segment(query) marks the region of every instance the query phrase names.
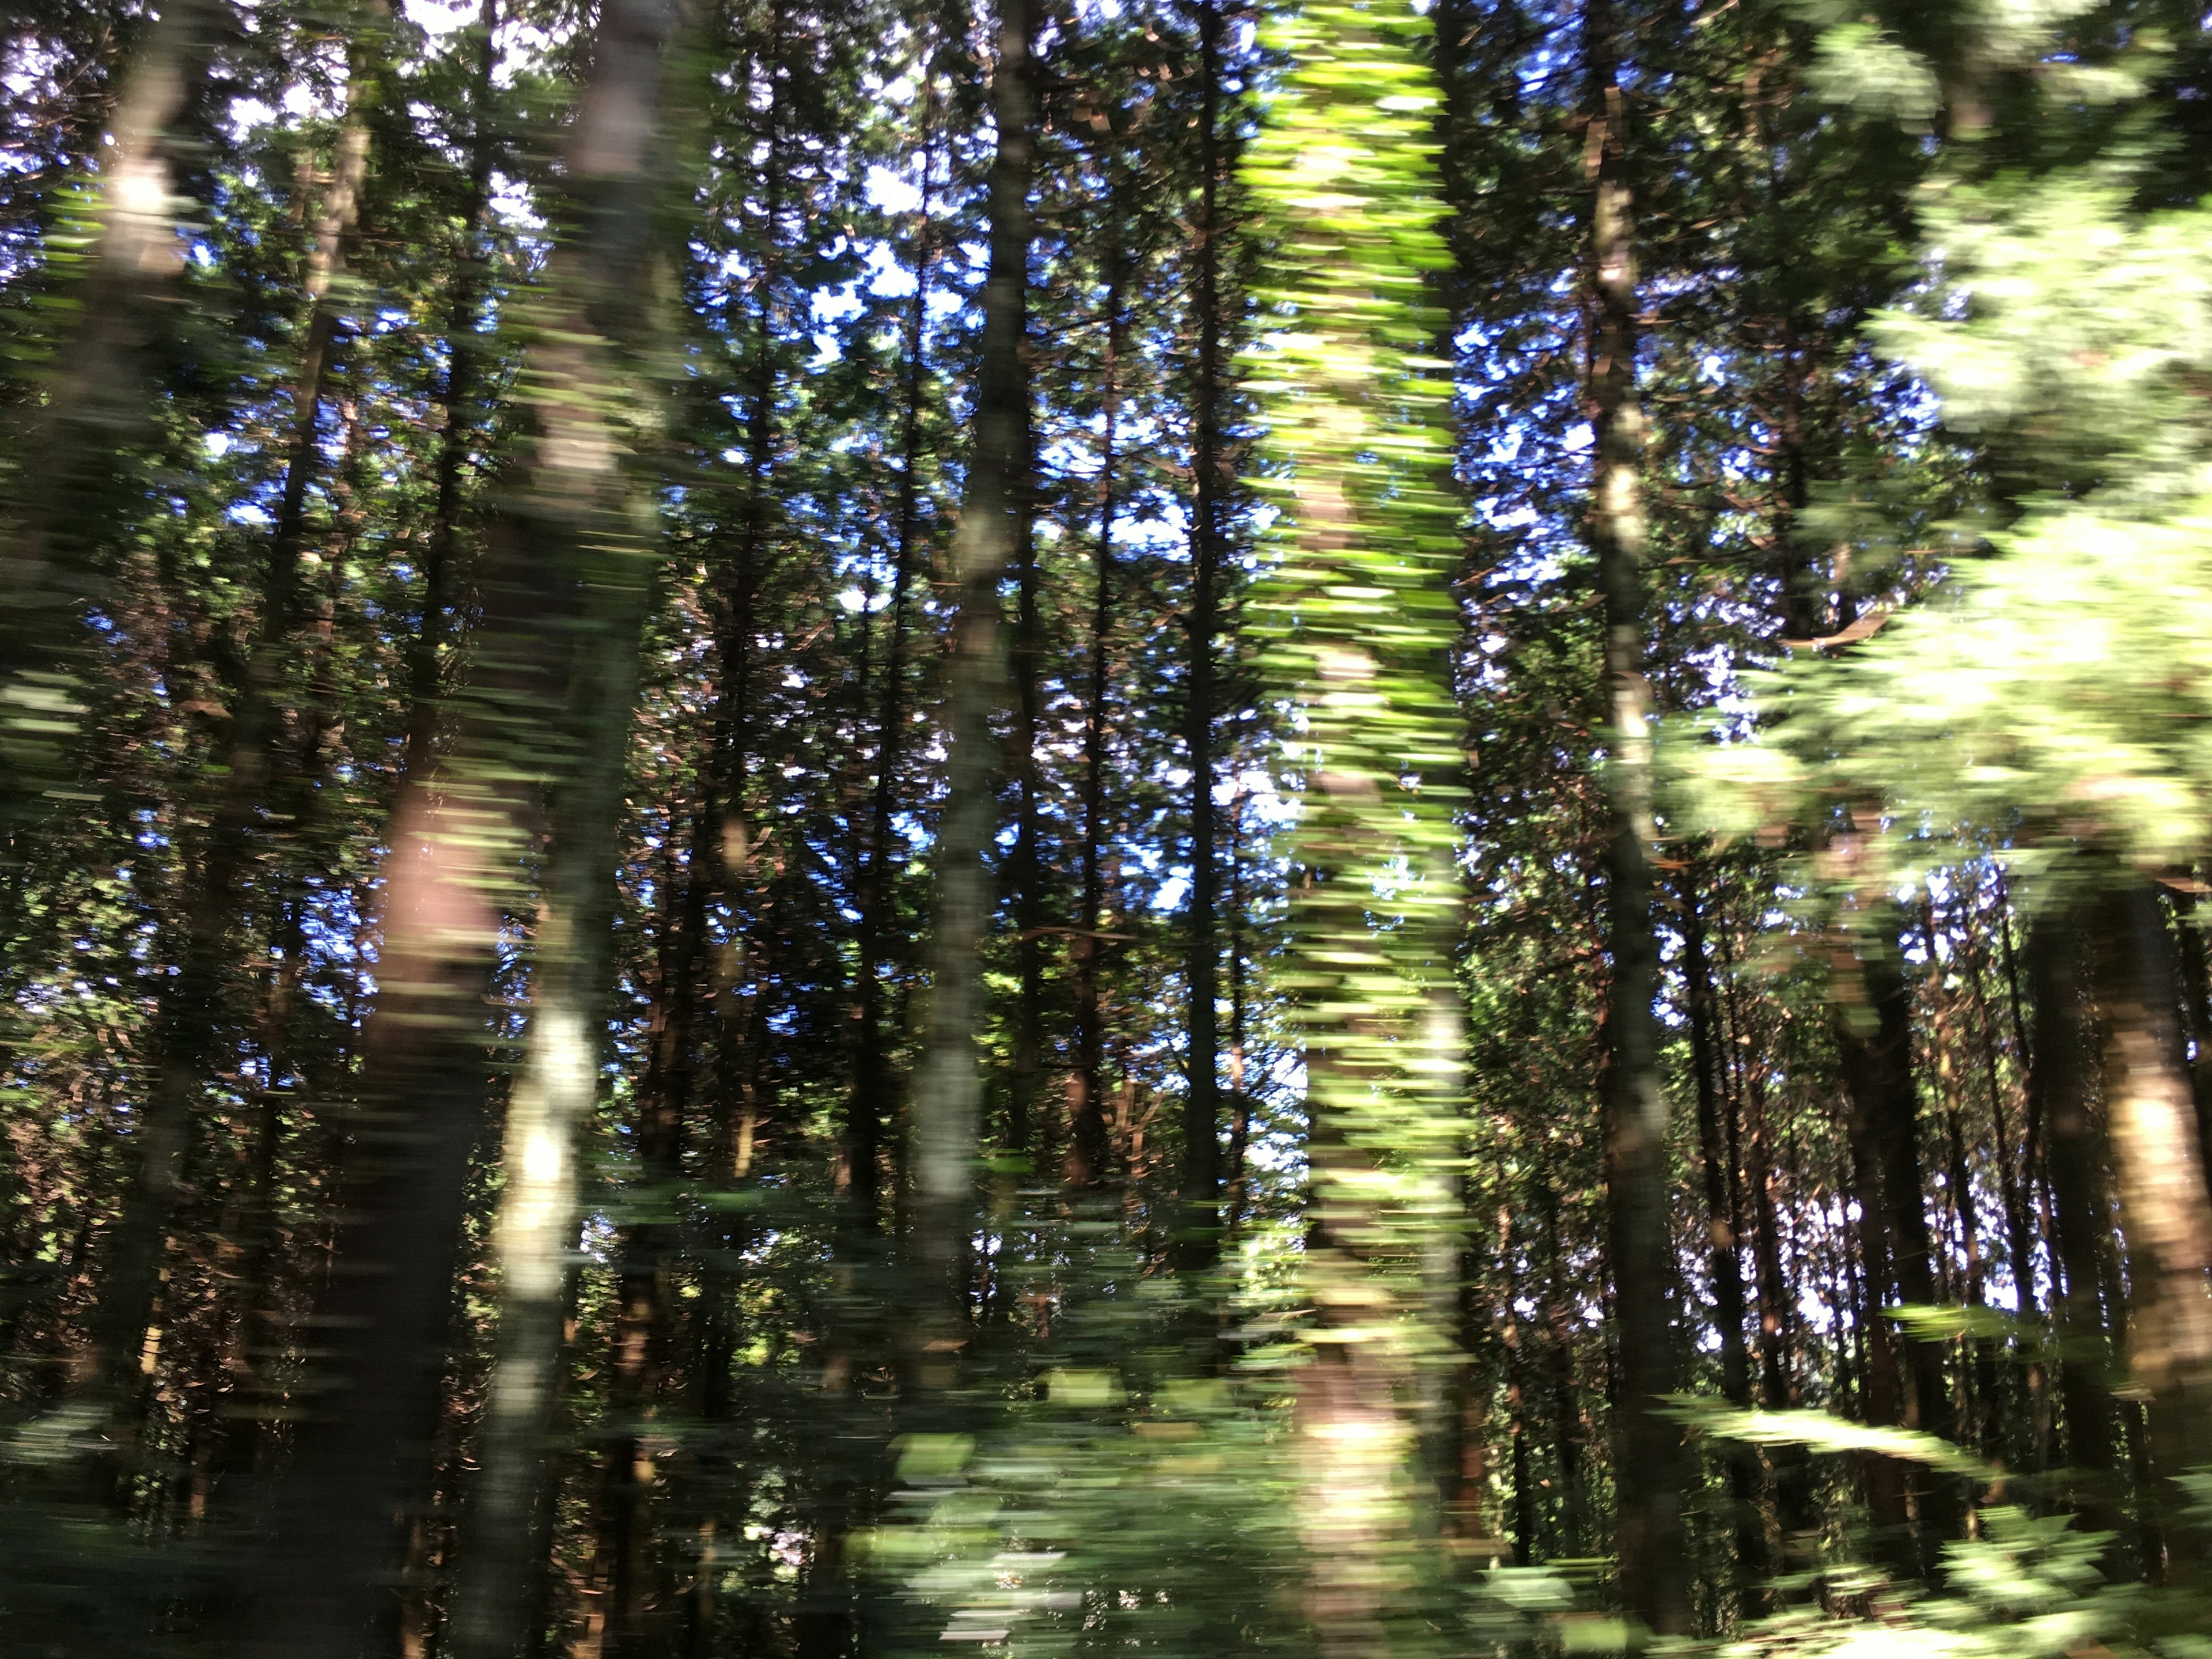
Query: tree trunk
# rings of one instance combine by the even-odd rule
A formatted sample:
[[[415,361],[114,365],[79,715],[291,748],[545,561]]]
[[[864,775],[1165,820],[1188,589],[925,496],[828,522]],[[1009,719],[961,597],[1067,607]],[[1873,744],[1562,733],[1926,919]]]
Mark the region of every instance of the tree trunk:
[[[423,593],[421,618],[408,655],[409,715],[403,744],[402,775],[419,779],[429,776],[441,720],[443,650],[453,633],[451,611],[460,549],[464,474],[466,466],[480,356],[477,326],[489,275],[483,241],[490,205],[492,173],[496,154],[493,118],[500,0],[483,0],[476,28],[479,35],[470,100],[470,165],[463,201],[461,246],[447,307],[447,367],[436,396],[441,412],[430,533],[422,563]]]
[[[894,567],[887,609],[889,635],[883,660],[867,859],[855,902],[858,909],[853,1084],[844,1125],[846,1172],[852,1221],[864,1237],[873,1237],[880,1224],[883,1127],[894,1115],[894,1082],[884,1027],[891,854],[903,750],[910,587],[922,559],[919,469],[924,448],[921,426],[927,377],[926,325],[936,247],[930,219],[931,188],[936,155],[936,77],[928,66],[927,37],[918,54],[923,65],[921,198],[916,211],[915,283],[904,319],[902,398]]]
[[[0,623],[0,828],[12,853],[16,828],[40,812],[48,786],[75,775],[78,660],[87,648],[79,611],[109,563],[106,542],[131,491],[116,479],[118,463],[149,425],[155,405],[146,387],[146,355],[161,331],[163,303],[185,262],[175,192],[185,122],[200,97],[224,11],[214,0],[173,0],[160,8],[125,76],[105,137],[96,202],[87,218],[58,228],[86,236],[79,280],[65,291],[75,320],[53,356],[55,370],[10,438],[16,465],[0,532],[0,584],[9,597]]]
[[[558,1333],[560,1267],[543,1254],[566,1241],[568,1141],[595,1087],[603,968],[627,719],[650,556],[615,422],[626,401],[622,349],[637,344],[653,225],[650,180],[664,46],[674,16],[659,0],[625,0],[603,8],[566,173],[568,234],[556,252],[531,323],[530,435],[506,508],[491,529],[475,685],[465,700],[455,760],[437,793],[410,778],[393,845],[382,987],[365,1074],[380,1095],[348,1157],[347,1206],[324,1308],[339,1403],[302,1425],[278,1504],[270,1571],[248,1618],[241,1652],[270,1659],[348,1659],[394,1647],[398,1603],[389,1589],[404,1526],[422,1506],[440,1407],[453,1265],[488,1060],[477,1000],[485,988],[497,929],[489,899],[503,864],[519,851],[529,814],[511,779],[520,759],[541,769],[556,789],[540,1002],[517,1100],[515,1166],[540,1190],[544,1226],[516,1228],[510,1326],[503,1332],[486,1449],[489,1525],[532,1512]],[[526,1543],[509,1537],[482,1547],[463,1602],[489,1653],[513,1627],[517,1577],[496,1552],[502,1541],[527,1559]],[[551,642],[581,634],[570,658]]]
[[[1837,1036],[1857,1153],[1875,1206],[1865,1224],[1880,1231],[1887,1278],[1869,1274],[1869,1304],[1878,1311],[1893,1293],[1902,1304],[1928,1307],[1937,1301],[1918,1137],[1917,1091],[1911,1067],[1909,992],[1896,948],[1902,920],[1887,899],[1878,898],[1870,938],[1856,954],[1856,1001],[1837,1006]],[[1939,1343],[1902,1332],[1892,1340],[1905,1361],[1902,1421],[1909,1428],[1948,1438],[1955,1432],[1955,1418]],[[1936,1567],[1938,1544],[1956,1535],[1963,1519],[1964,1496],[1954,1477],[1917,1474],[1914,1482],[1918,1510],[1917,1547],[1909,1558],[1923,1575]]]
[[[1198,333],[1194,404],[1192,562],[1186,743],[1190,770],[1190,887],[1184,971],[1189,1003],[1178,1265],[1188,1272],[1203,1271],[1218,1258],[1220,1219],[1217,915],[1219,904],[1214,724],[1216,717],[1215,658],[1220,569],[1220,327],[1218,203],[1221,16],[1214,0],[1200,0],[1200,201],[1194,235],[1196,264],[1193,298]]]
[[[224,1009],[239,890],[252,857],[254,829],[269,800],[282,738],[276,690],[294,630],[298,564],[304,546],[307,491],[319,463],[319,428],[340,318],[330,293],[354,238],[368,155],[368,126],[362,103],[375,97],[375,62],[358,38],[351,53],[350,100],[303,279],[310,314],[291,392],[291,430],[283,483],[264,571],[258,634],[216,771],[207,839],[188,892],[176,972],[161,985],[157,1070],[135,1137],[141,1142],[131,1182],[125,1195],[94,1331],[100,1397],[111,1420],[110,1455],[125,1475],[135,1454],[137,1419],[159,1337],[150,1337],[162,1262],[202,1099],[229,1024]]]
[[[2088,1046],[2081,993],[2086,971],[2081,955],[2081,915],[2077,910],[2054,909],[2037,919],[2026,943],[2034,1024],[2030,1081],[2031,1107],[2048,1133],[2055,1241],[2063,1283],[2055,1310],[2062,1346],[2061,1396],[2066,1422],[2068,1461],[2088,1477],[2081,1501],[2086,1524],[2100,1530],[2118,1530],[2123,1464],[2113,1387],[2117,1381],[2111,1331],[2100,1297],[2114,1235],[2104,1133],[2091,1108]]]
[[[1740,1214],[1734,1177],[1735,1160],[1724,1148],[1720,1116],[1724,1104],[1718,1082],[1724,1060],[1695,866],[1684,872],[1682,887],[1683,960],[1690,1016],[1698,1133],[1704,1174],[1714,1302],[1713,1320],[1721,1343],[1723,1395],[1735,1407],[1748,1408],[1752,1403],[1750,1366],[1745,1335],[1746,1299],[1741,1267]],[[1757,1450],[1746,1443],[1732,1442],[1724,1448],[1732,1510],[1741,1615],[1753,1618],[1765,1607],[1766,1593],[1761,1582],[1768,1569],[1765,1532],[1760,1508]]]
[[[983,1015],[980,952],[993,906],[986,860],[995,830],[992,721],[1006,696],[1006,655],[999,586],[1018,556],[1029,395],[1024,361],[1032,140],[1030,0],[1002,0],[993,93],[998,143],[988,185],[989,268],[983,295],[983,336],[969,483],[953,552],[958,610],[947,670],[946,800],[939,826],[930,1022],[911,1115],[915,1249],[922,1276],[910,1371],[925,1389],[951,1385],[967,1323],[967,1217],[974,1199],[981,1082],[975,1043]]]
[[[1657,952],[1652,920],[1651,695],[1644,670],[1645,526],[1639,475],[1644,427],[1636,387],[1639,308],[1632,199],[1626,159],[1626,100],[1618,78],[1621,33],[1610,0],[1585,0],[1583,41],[1593,193],[1589,254],[1595,317],[1586,396],[1595,464],[1587,533],[1605,605],[1607,728],[1607,930],[1611,967],[1604,1020],[1601,1085],[1607,1226],[1620,1384],[1616,1461],[1621,1588],[1626,1606],[1659,1635],[1691,1633],[1686,1547],[1680,1504],[1683,1458],[1680,1428],[1662,1414],[1661,1401],[1678,1386],[1668,1263],[1671,1257],[1667,1103],[1658,1073],[1656,1017]]]
[[[2212,1301],[2206,1295],[2206,1275],[2212,1268],[2212,1206],[2208,1203],[2192,1094],[2179,1032],[2171,941],[2154,891],[2146,880],[2114,884],[2100,897],[2097,996],[2105,1029],[2103,1091],[2131,1271],[2128,1357],[2134,1380],[2148,1397],[2150,1464],[2162,1488],[2154,1508],[2164,1516],[2176,1516],[2186,1501],[2179,1481],[2212,1462]],[[2161,1528],[2170,1547],[2186,1548],[2186,1528]]]
[[[1071,953],[1074,984],[1074,1065],[1069,1078],[1070,1144],[1064,1173],[1068,1185],[1077,1194],[1097,1193],[1106,1174],[1107,1136],[1103,1070],[1105,1031],[1099,969],[1103,946],[1108,705],[1114,619],[1114,533],[1119,504],[1115,492],[1121,364],[1128,327],[1125,296],[1127,260],[1120,231],[1122,183],[1117,179],[1109,204],[1110,240],[1105,255],[1107,338],[1101,373],[1103,422],[1098,489],[1098,526],[1085,708],[1082,807],[1081,896]]]

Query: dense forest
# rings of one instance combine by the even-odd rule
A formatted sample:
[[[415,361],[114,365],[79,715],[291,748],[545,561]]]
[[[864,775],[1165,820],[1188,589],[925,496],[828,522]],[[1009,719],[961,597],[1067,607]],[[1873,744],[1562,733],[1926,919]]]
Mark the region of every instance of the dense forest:
[[[0,1655],[223,1659],[884,1659],[901,1652],[1474,1656],[1634,1651],[2207,1659],[2212,1637],[2212,15],[2172,0],[9,0],[0,119]]]

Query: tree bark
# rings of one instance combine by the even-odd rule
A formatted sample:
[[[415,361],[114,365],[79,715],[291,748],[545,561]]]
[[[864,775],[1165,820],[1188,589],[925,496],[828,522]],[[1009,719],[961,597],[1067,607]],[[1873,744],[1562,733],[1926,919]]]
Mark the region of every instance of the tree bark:
[[[1721,1342],[1723,1397],[1741,1409],[1752,1405],[1752,1387],[1745,1328],[1747,1309],[1741,1255],[1741,1220],[1734,1177],[1735,1159],[1724,1147],[1722,1124],[1720,1029],[1695,865],[1684,871],[1681,896],[1684,965],[1690,1017],[1698,1131],[1706,1201],[1710,1272],[1714,1292],[1713,1321]],[[1759,1510],[1759,1474],[1756,1450],[1746,1443],[1734,1442],[1723,1449],[1733,1514],[1739,1601],[1743,1617],[1754,1617],[1766,1607],[1766,1592],[1761,1582],[1768,1569],[1765,1523]]]
[[[24,426],[10,435],[17,465],[0,530],[0,581],[9,598],[0,624],[0,830],[12,854],[16,828],[38,815],[48,785],[73,775],[78,759],[71,749],[81,709],[75,679],[87,646],[79,613],[107,563],[105,543],[129,494],[116,476],[133,442],[148,430],[155,405],[146,386],[148,355],[161,330],[162,303],[184,264],[176,193],[184,125],[200,97],[223,15],[216,0],[174,0],[161,7],[126,73],[109,123],[90,222],[66,227],[88,237],[73,290],[74,325],[57,351],[43,398],[30,400]]]
[[[2128,1360],[2136,1382],[2148,1396],[2150,1462],[2160,1489],[2154,1509],[2163,1517],[2176,1516],[2186,1501],[2179,1479],[2212,1463],[2212,1300],[2206,1294],[2207,1273],[2212,1271],[2212,1204],[2208,1204],[2193,1098],[2179,1032],[2171,942],[2154,890],[2147,880],[2121,881],[2100,896],[2097,995],[2105,1030],[2103,1089],[2131,1272]],[[2192,1554],[2186,1528],[2160,1528],[2170,1549]]]
[[[1026,330],[1032,131],[1030,0],[1002,0],[993,93],[998,140],[988,185],[989,267],[983,295],[983,336],[969,483],[952,557],[959,604],[947,671],[946,799],[939,827],[932,1002],[923,1062],[913,1099],[910,1129],[915,1255],[923,1281],[913,1332],[912,1376],[927,1390],[950,1385],[967,1323],[967,1216],[974,1200],[982,1081],[975,1044],[982,1012],[980,952],[993,905],[986,856],[995,833],[992,719],[1006,697],[1006,651],[998,589],[1017,556],[1029,394],[1023,351]]]
[[[1200,175],[1194,295],[1198,339],[1194,404],[1192,562],[1186,744],[1190,769],[1190,893],[1187,915],[1185,974],[1189,1006],[1178,1262],[1186,1272],[1200,1272],[1214,1264],[1219,1250],[1218,957],[1217,927],[1219,893],[1214,737],[1216,636],[1219,627],[1221,323],[1218,205],[1221,16],[1214,0],[1199,3],[1200,100],[1199,146]]]
[[[1662,1414],[1661,1402],[1678,1384],[1668,1263],[1671,1256],[1667,1103],[1658,1074],[1656,1015],[1657,951],[1652,920],[1651,694],[1644,670],[1645,524],[1639,475],[1644,426],[1636,386],[1640,314],[1620,65],[1622,33],[1610,0],[1586,0],[1583,23],[1588,162],[1594,194],[1589,252],[1594,320],[1586,394],[1595,467],[1586,532],[1604,602],[1607,732],[1607,933],[1611,966],[1602,1036],[1601,1101],[1607,1224],[1620,1385],[1615,1458],[1622,1597],[1630,1609],[1659,1635],[1691,1633],[1686,1543],[1680,1504],[1684,1461],[1680,1427]]]
[[[1128,263],[1121,229],[1122,180],[1117,179],[1108,202],[1109,240],[1105,253],[1107,337],[1101,370],[1102,434],[1098,489],[1098,526],[1085,708],[1082,806],[1081,896],[1071,952],[1074,996],[1074,1066],[1069,1076],[1070,1144],[1064,1173],[1069,1188],[1078,1194],[1096,1193],[1105,1181],[1108,1138],[1104,1095],[1104,1022],[1099,969],[1103,945],[1107,746],[1114,615],[1114,532],[1120,503],[1115,493],[1121,365],[1128,328],[1125,294]]]
[[[1918,1137],[1917,1091],[1911,1067],[1909,992],[1896,946],[1903,920],[1886,897],[1875,899],[1876,919],[1855,957],[1855,1000],[1837,1006],[1837,1038],[1864,1190],[1875,1206],[1863,1225],[1880,1231],[1885,1275],[1876,1276],[1869,1252],[1869,1303],[1878,1320],[1892,1293],[1903,1304],[1926,1307],[1937,1301]],[[1955,1432],[1955,1417],[1939,1344],[1901,1332],[1888,1340],[1905,1362],[1902,1419],[1905,1427],[1948,1438]],[[1923,1574],[1935,1569],[1939,1543],[1955,1535],[1963,1519],[1963,1493],[1953,1476],[1917,1475],[1913,1483],[1919,1513],[1916,1547],[1895,1560]]]
[[[2113,1386],[2117,1381],[2112,1334],[2100,1297],[2114,1235],[2105,1136],[2091,1106],[2091,1071],[2082,991],[2086,973],[2081,950],[2081,916],[2078,910],[2052,908],[2036,920],[2026,944],[2034,1024],[2030,1080],[2031,1107],[2048,1133],[2055,1242],[2063,1284],[2055,1310],[2063,1352],[2060,1383],[2069,1462],[2088,1476],[2081,1500],[2085,1522],[2102,1531],[2119,1528],[2123,1463]]]
[[[188,892],[176,971],[161,987],[157,1043],[160,1060],[135,1138],[142,1144],[116,1230],[93,1335],[100,1395],[111,1420],[111,1458],[122,1479],[135,1455],[138,1411],[156,1359],[159,1333],[151,1335],[161,1267],[201,1102],[228,1025],[225,1004],[239,889],[252,858],[254,830],[265,807],[280,759],[279,678],[294,640],[298,566],[304,548],[307,491],[319,466],[319,430],[341,314],[330,293],[354,240],[368,153],[368,130],[362,104],[376,94],[374,52],[357,36],[351,52],[348,110],[337,143],[335,162],[302,278],[309,309],[305,338],[290,391],[291,431],[283,485],[264,571],[258,632],[214,775],[207,835]]]
[[[927,39],[922,47],[921,191],[916,213],[915,284],[904,318],[900,454],[894,566],[887,608],[889,635],[883,660],[867,859],[856,898],[858,908],[853,1083],[843,1129],[851,1221],[864,1237],[873,1237],[881,1224],[883,1127],[894,1115],[896,1082],[890,1067],[884,1027],[891,849],[903,758],[911,585],[923,558],[919,471],[924,450],[922,423],[927,376],[927,320],[936,246],[929,213],[937,140],[935,87]]]

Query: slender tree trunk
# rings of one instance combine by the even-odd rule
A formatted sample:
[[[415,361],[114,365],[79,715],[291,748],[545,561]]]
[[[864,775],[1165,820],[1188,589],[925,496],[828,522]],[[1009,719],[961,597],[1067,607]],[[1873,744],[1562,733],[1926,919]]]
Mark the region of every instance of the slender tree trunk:
[[[2086,1522],[2103,1531],[2118,1528],[2122,1457],[2113,1387],[2117,1380],[2111,1332],[2100,1296],[2115,1231],[2106,1175],[2107,1154],[2103,1131],[2090,1107],[2091,1070],[2081,990],[2084,977],[2079,911],[2053,909],[2037,920],[2027,942],[2027,953],[2035,1024],[2030,1080],[2031,1108],[2048,1131],[2057,1263],[2063,1280],[2055,1306],[2062,1345],[2061,1395],[2067,1430],[2068,1461],[2087,1477],[2081,1501]]]
[[[1714,1302],[1713,1319],[1721,1342],[1723,1395],[1732,1404],[1746,1409],[1753,1403],[1749,1358],[1745,1335],[1746,1299],[1741,1266],[1739,1208],[1733,1176],[1736,1160],[1723,1147],[1720,1026],[1707,951],[1705,921],[1694,866],[1684,872],[1682,888],[1683,958],[1690,1014],[1698,1132],[1704,1172]],[[1760,1513],[1757,1451],[1747,1443],[1733,1443],[1724,1451],[1734,1520],[1740,1604],[1744,1617],[1753,1617],[1765,1607],[1766,1594],[1761,1582],[1768,1569],[1765,1525]]]
[[[1200,0],[1197,9],[1200,46],[1200,188],[1194,297],[1198,336],[1194,404],[1192,561],[1186,743],[1191,773],[1190,838],[1191,884],[1187,916],[1185,970],[1189,1010],[1181,1196],[1179,1266],[1200,1272],[1218,1260],[1219,1238],[1218,1073],[1217,915],[1219,901],[1214,750],[1216,636],[1219,628],[1221,321],[1218,209],[1221,17],[1215,0]]]
[[[1125,294],[1127,260],[1119,232],[1122,184],[1117,179],[1108,211],[1113,222],[1105,262],[1107,337],[1101,373],[1103,424],[1098,490],[1098,525],[1085,726],[1080,904],[1071,951],[1074,984],[1074,1065],[1069,1078],[1070,1147],[1065,1173],[1068,1186],[1078,1194],[1096,1193],[1104,1181],[1107,1151],[1103,1069],[1105,1034],[1099,968],[1103,950],[1107,746],[1114,612],[1114,533],[1119,504],[1115,492],[1121,364],[1127,332]]]
[[[470,165],[463,201],[461,243],[447,314],[447,362],[437,398],[441,413],[430,532],[422,566],[423,592],[421,619],[408,654],[409,714],[404,738],[403,777],[428,778],[441,722],[440,694],[444,649],[453,633],[451,613],[459,554],[464,487],[480,356],[477,327],[488,274],[484,242],[496,148],[492,120],[499,0],[482,0],[470,103]]]
[[[891,851],[903,753],[908,652],[911,629],[908,595],[922,555],[919,470],[924,449],[922,422],[927,382],[927,322],[935,249],[930,219],[931,189],[936,153],[935,76],[928,69],[925,41],[921,142],[922,194],[916,212],[915,288],[904,317],[902,400],[894,566],[887,611],[889,635],[883,664],[867,858],[857,900],[857,993],[854,1007],[853,1094],[848,1103],[844,1133],[850,1214],[863,1235],[872,1236],[880,1224],[883,1126],[893,1115],[893,1082],[884,1027]]]
[[[513,489],[489,538],[476,684],[465,699],[454,762],[437,793],[410,778],[387,867],[391,904],[366,1076],[379,1094],[348,1155],[347,1204],[323,1310],[335,1404],[303,1423],[277,1505],[268,1570],[240,1648],[255,1659],[350,1659],[396,1646],[398,1601],[390,1590],[404,1530],[425,1498],[441,1401],[452,1278],[487,1062],[477,1000],[486,986],[497,931],[489,896],[525,837],[528,812],[512,778],[517,757],[538,756],[555,787],[553,848],[530,1046],[515,1101],[510,1167],[537,1195],[545,1223],[509,1212],[514,1248],[484,1444],[486,1524],[528,1537],[559,1329],[559,1252],[568,1230],[569,1139],[593,1092],[625,732],[649,552],[615,422],[626,400],[621,350],[637,344],[653,217],[649,191],[663,49],[674,15],[657,0],[615,0],[602,9],[565,177],[568,226],[532,315],[530,430]],[[477,1652],[502,1652],[499,1627],[514,1632],[518,1571],[497,1551],[530,1552],[511,1536],[484,1540],[463,1590],[463,1632],[491,1627]],[[579,638],[573,659],[550,647],[563,635]],[[546,712],[563,710],[582,727],[561,729]],[[575,626],[587,590],[592,623]]]
[[[1547,1261],[1543,1314],[1547,1328],[1547,1358],[1555,1463],[1559,1479],[1559,1553],[1571,1559],[1586,1556],[1589,1545],[1586,1486],[1583,1467],[1583,1421],[1574,1371],[1574,1320],[1571,1290],[1565,1278],[1565,1258],[1557,1194],[1547,1184],[1537,1195],[1546,1227]]]
[[[1636,384],[1639,312],[1632,209],[1626,158],[1626,102],[1618,77],[1620,30],[1610,0],[1587,0],[1583,26],[1593,202],[1589,252],[1595,316],[1586,397],[1595,463],[1587,533],[1604,599],[1607,708],[1607,943],[1612,964],[1604,1022],[1601,1080],[1607,1226],[1620,1389],[1617,1427],[1618,1531],[1623,1600],[1654,1632],[1689,1634],[1688,1568],[1680,1502],[1683,1457],[1680,1427],[1662,1414],[1661,1402],[1678,1384],[1667,1263],[1673,1249],[1668,1214],[1668,1106],[1658,1074],[1656,1018],[1657,953],[1652,920],[1650,688],[1644,672],[1644,582],[1641,567],[1645,527],[1639,477],[1644,432]]]
[[[926,1389],[950,1384],[967,1322],[967,1217],[973,1202],[982,1085],[975,1045],[982,1012],[980,952],[993,904],[985,858],[995,832],[992,718],[1006,699],[1006,662],[999,586],[1018,556],[1020,469],[1024,463],[1029,394],[1023,353],[1026,328],[1032,132],[1030,0],[1002,0],[993,93],[998,144],[988,186],[989,269],[984,289],[981,360],[967,494],[953,550],[958,608],[947,670],[947,781],[937,852],[938,876],[929,1026],[911,1114],[915,1248],[923,1281],[914,1331],[913,1374]]]

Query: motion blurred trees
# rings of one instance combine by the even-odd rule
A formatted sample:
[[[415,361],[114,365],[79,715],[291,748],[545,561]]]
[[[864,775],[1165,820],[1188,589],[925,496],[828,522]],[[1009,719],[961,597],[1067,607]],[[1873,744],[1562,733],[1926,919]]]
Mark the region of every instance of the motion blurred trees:
[[[870,1656],[956,1641],[1022,1652],[1613,1650],[1662,1635],[1777,1650],[2189,1652],[2205,1628],[2203,1475],[2212,1462],[2212,1005],[2202,698],[2212,535],[2204,21],[2167,0],[1837,7],[1807,0],[959,5],[86,3],[10,13],[0,210],[0,1651],[37,1653]]]

